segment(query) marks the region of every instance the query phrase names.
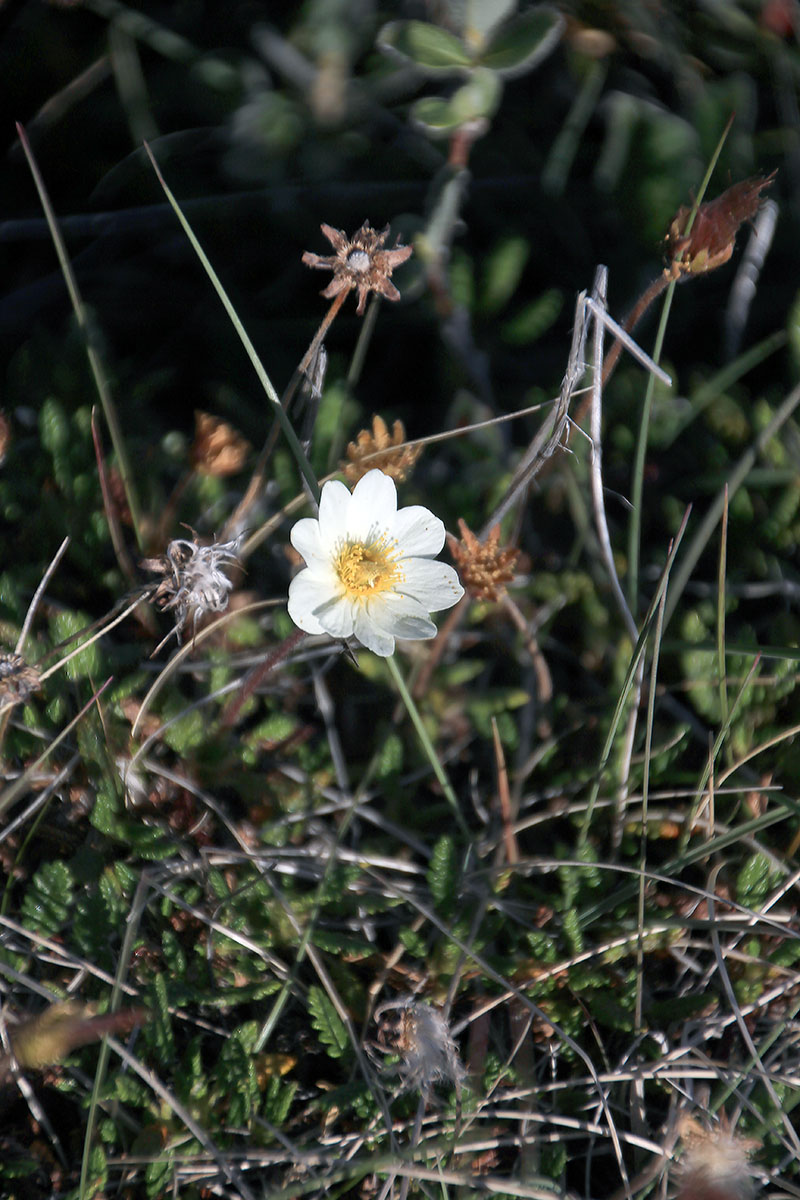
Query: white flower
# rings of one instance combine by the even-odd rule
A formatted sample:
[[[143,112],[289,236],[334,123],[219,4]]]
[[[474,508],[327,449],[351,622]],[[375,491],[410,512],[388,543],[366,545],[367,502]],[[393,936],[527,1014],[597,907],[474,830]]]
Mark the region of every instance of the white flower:
[[[308,565],[290,583],[288,609],[295,624],[308,633],[347,638],[353,635],[366,647],[384,658],[394,653],[396,639],[429,639],[438,632],[427,614],[453,606],[464,594],[454,568],[433,560],[445,544],[444,524],[423,506],[411,506],[398,511],[395,482],[380,470],[371,470],[355,485],[352,495],[343,483],[332,481],[323,485],[318,519],[306,518],[296,523],[290,534],[292,544]]]

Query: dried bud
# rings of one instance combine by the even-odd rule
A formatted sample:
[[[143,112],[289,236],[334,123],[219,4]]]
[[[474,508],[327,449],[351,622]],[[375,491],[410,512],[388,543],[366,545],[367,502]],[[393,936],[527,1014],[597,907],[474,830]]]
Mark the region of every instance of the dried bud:
[[[320,228],[336,252],[330,256],[320,256],[311,252],[304,252],[302,262],[311,268],[332,270],[334,278],[322,292],[322,296],[331,299],[341,293],[356,289],[358,294],[357,315],[363,315],[367,296],[371,290],[393,301],[400,300],[400,292],[390,281],[393,270],[411,256],[413,247],[397,245],[388,251],[382,247],[389,232],[389,225],[380,233],[371,228],[367,221],[349,240],[345,233],[323,223]]]
[[[371,432],[365,429],[360,431],[355,442],[349,443],[346,451],[349,462],[342,462],[339,466],[349,483],[354,484],[369,471],[376,468],[390,476],[397,482],[403,482],[409,475],[422,451],[422,446],[406,446],[399,448],[406,439],[406,433],[402,422],[396,419],[390,434],[385,421],[378,415],[373,415]]]
[[[40,673],[37,668],[27,664],[20,654],[5,652],[0,652],[0,711],[19,703],[25,703],[40,686]]]
[[[700,205],[689,234],[684,233],[692,207],[682,206],[672,222],[666,240],[671,267],[673,274],[698,274],[713,270],[722,265],[731,257],[737,233],[741,225],[755,216],[759,207],[762,190],[770,185],[775,176],[775,172],[766,177],[752,177],[733,185],[713,201]]]
[[[682,1166],[681,1188],[675,1200],[750,1200],[754,1190],[749,1155],[759,1145],[756,1141],[737,1138],[724,1121],[716,1128],[709,1131],[693,1119],[685,1116],[680,1125],[681,1141],[685,1150]]]
[[[127,1032],[148,1017],[148,1011],[142,1008],[95,1016],[92,1007],[73,1002],[52,1004],[38,1016],[9,1029],[10,1045],[16,1060],[23,1069],[41,1069],[52,1064],[60,1063],[72,1050],[100,1039],[107,1033]]]
[[[459,527],[462,537],[461,542],[448,534],[449,548],[457,565],[461,579],[467,591],[476,599],[495,601],[501,600],[506,591],[506,585],[513,577],[519,551],[513,547],[499,548],[500,528],[499,524],[492,528],[485,542],[481,543],[463,520],[459,519]]]
[[[190,455],[191,464],[198,473],[209,476],[222,477],[238,473],[243,467],[251,448],[248,443],[232,426],[207,412],[195,411],[195,436]]]

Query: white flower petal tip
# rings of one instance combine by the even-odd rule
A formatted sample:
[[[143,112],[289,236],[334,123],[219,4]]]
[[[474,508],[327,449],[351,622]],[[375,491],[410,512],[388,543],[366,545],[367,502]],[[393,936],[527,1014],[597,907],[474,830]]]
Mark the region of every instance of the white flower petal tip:
[[[363,476],[350,494],[341,482],[327,482],[321,491],[319,519],[304,518],[293,527],[289,538],[307,564],[290,585],[288,610],[292,619],[303,631],[339,638],[353,637],[380,657],[389,657],[395,650],[395,639],[416,640],[434,637],[437,629],[427,614],[453,607],[465,593],[453,568],[433,560],[445,542],[443,523],[421,505],[398,510],[394,479],[377,469]]]

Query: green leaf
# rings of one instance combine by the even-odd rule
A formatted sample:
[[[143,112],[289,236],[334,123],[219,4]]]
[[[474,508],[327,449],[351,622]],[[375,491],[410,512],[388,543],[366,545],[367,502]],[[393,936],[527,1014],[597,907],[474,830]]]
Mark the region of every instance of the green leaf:
[[[34,875],[23,899],[22,906],[23,922],[26,928],[50,935],[59,932],[67,922],[73,897],[73,882],[70,870],[63,862],[57,861],[44,864]]]
[[[583,950],[583,937],[577,910],[571,907],[564,912],[562,920],[564,933],[572,954],[581,954]]]
[[[407,59],[423,70],[432,73],[448,72],[469,67],[473,59],[466,47],[456,36],[441,28],[426,22],[410,20],[390,22],[380,30],[377,41],[378,47],[385,52]]]
[[[379,750],[376,765],[376,779],[386,779],[397,774],[401,770],[403,763],[403,742],[396,733],[389,733],[385,738],[383,744]]]
[[[153,1019],[146,1028],[152,1036],[161,1066],[172,1064],[175,1056],[175,1051],[165,976],[161,972],[154,976],[152,983],[152,1003]]]
[[[411,120],[421,126],[432,136],[445,136],[469,122],[492,117],[498,106],[502,88],[496,73],[481,69],[471,70],[469,80],[447,100],[437,97],[427,97],[414,104],[411,110]]]
[[[176,847],[174,839],[156,826],[143,826],[131,821],[121,823],[117,830],[118,835],[129,844],[131,849],[141,858],[151,861],[158,861],[174,856]]]
[[[485,276],[485,284],[481,299],[481,306],[484,313],[493,314],[499,311],[507,302],[517,288],[530,252],[530,244],[527,238],[519,236],[511,236],[503,239],[493,250],[488,259]]]
[[[98,785],[95,797],[95,801],[89,818],[91,825],[101,833],[107,836],[113,836],[117,833],[120,823],[118,815],[121,809],[121,803],[114,782],[104,778]]]
[[[789,311],[787,323],[787,329],[788,341],[796,375],[800,368],[800,293],[799,291]]]
[[[113,920],[106,899],[99,890],[89,890],[84,888],[78,895],[73,923],[73,935],[78,948],[84,956],[107,970],[113,962],[112,949],[120,928],[119,920]]]
[[[85,650],[75,655],[63,668],[66,678],[73,681],[90,676],[97,676],[101,669],[99,643],[95,642]],[[86,615],[70,611],[61,611],[52,618],[50,625],[52,637],[56,643],[64,642],[88,627],[91,622],[90,618]],[[72,652],[79,643],[77,639],[64,648],[64,654]]]
[[[173,1155],[166,1150],[163,1157],[158,1157],[147,1163],[145,1171],[145,1179],[146,1193],[148,1200],[156,1200],[173,1192],[175,1181],[175,1175]]]
[[[320,987],[314,985],[309,988],[308,1001],[308,1008],[312,1018],[312,1025],[331,1058],[341,1058],[347,1050],[349,1042],[346,1029],[326,992]]]
[[[458,879],[457,854],[454,839],[449,835],[444,835],[437,841],[432,854],[427,875],[428,883],[437,908],[447,911],[451,910],[457,895]]]
[[[413,105],[410,112],[411,120],[416,124],[424,128],[430,136],[447,136],[458,128],[459,120],[451,108],[449,101],[436,97],[429,97],[421,100]]]
[[[774,872],[769,860],[764,854],[756,853],[750,856],[741,869],[737,878],[736,889],[736,898],[740,904],[754,910],[759,910],[771,888]]]
[[[524,345],[534,341],[550,329],[562,311],[564,298],[563,293],[558,289],[548,289],[502,325],[501,336],[505,342],[512,345]]]
[[[466,83],[457,89],[450,100],[451,109],[461,124],[483,118],[490,119],[498,108],[502,91],[502,86],[496,73],[483,67],[472,70]]]
[[[550,54],[558,43],[565,25],[564,18],[557,12],[545,7],[531,9],[503,25],[492,39],[480,59],[482,65],[508,78],[531,70]]]
[[[282,1128],[286,1120],[298,1086],[296,1082],[292,1081],[283,1082],[279,1076],[272,1076],[264,1092],[263,1101],[263,1117],[274,1126]]]

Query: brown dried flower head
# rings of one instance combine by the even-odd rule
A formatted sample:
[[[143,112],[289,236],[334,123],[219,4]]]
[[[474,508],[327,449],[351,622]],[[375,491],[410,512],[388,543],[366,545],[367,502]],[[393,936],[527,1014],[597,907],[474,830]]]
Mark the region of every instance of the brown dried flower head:
[[[406,439],[406,433],[403,423],[396,419],[390,432],[382,416],[373,415],[371,432],[366,429],[360,431],[355,442],[349,442],[346,453],[349,462],[342,461],[340,468],[350,484],[354,484],[370,470],[377,468],[398,482],[404,482],[412,470],[422,451],[422,446],[402,446]]]
[[[361,228],[349,239],[345,233],[325,224],[321,224],[321,230],[336,252],[330,256],[321,256],[311,252],[304,252],[301,262],[312,268],[329,270],[333,271],[333,281],[322,291],[321,296],[331,299],[343,292],[356,289],[358,294],[357,315],[363,315],[368,293],[374,291],[393,301],[400,299],[400,292],[390,281],[393,270],[411,256],[413,247],[398,245],[391,249],[384,249],[384,243],[389,231],[389,225],[379,234],[365,221]]]
[[[190,454],[191,464],[198,473],[214,477],[223,477],[237,473],[242,470],[251,448],[249,443],[229,424],[211,414],[197,410],[195,414],[195,435]]]
[[[467,591],[476,599],[495,601],[501,600],[512,577],[520,551],[512,547],[501,548],[499,543],[500,535],[499,523],[492,528],[485,542],[481,542],[461,518],[458,523],[462,538],[460,542],[448,534],[448,544],[457,565],[462,582]]]
[[[713,270],[724,264],[732,255],[736,236],[741,225],[755,216],[759,208],[762,190],[772,184],[776,171],[765,177],[752,177],[733,185],[714,200],[700,205],[690,232],[685,233],[691,207],[682,205],[671,224],[666,240],[671,272],[676,276],[682,274],[698,274]]]
[[[25,703],[40,687],[40,673],[36,667],[30,665],[17,653],[1,652],[0,657],[0,710],[10,707],[18,703]]]

